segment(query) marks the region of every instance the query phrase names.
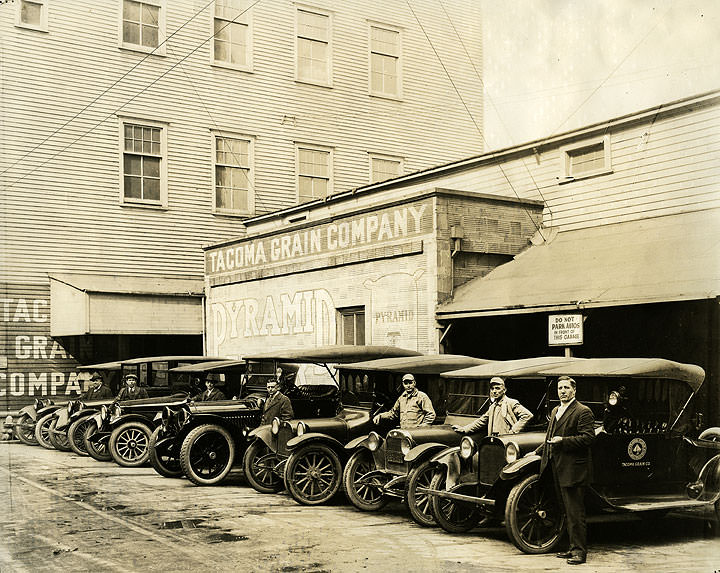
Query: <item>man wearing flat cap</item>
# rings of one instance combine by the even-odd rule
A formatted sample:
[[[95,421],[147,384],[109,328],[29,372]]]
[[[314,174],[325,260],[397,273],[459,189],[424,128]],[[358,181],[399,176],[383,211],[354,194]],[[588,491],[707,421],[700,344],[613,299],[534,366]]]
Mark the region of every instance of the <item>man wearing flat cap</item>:
[[[138,377],[134,374],[129,374],[125,376],[126,386],[122,388],[117,397],[117,400],[131,400],[148,398],[147,391],[143,388],[138,386]]]
[[[452,425],[453,430],[462,434],[469,434],[479,432],[482,428],[487,427],[488,436],[506,434],[519,433],[532,418],[532,413],[521,405],[519,401],[506,396],[505,380],[500,377],[493,377],[489,382],[491,404],[487,411],[473,422],[465,426]]]
[[[99,372],[96,371],[92,373],[90,380],[90,386],[82,396],[82,400],[88,400],[112,398],[113,397],[112,390],[104,384],[104,380],[102,376]]]
[[[430,399],[424,392],[420,391],[416,388],[416,381],[413,375],[409,373],[403,376],[402,381],[404,387],[404,391],[399,397],[390,411],[375,416],[373,420],[377,426],[382,419],[399,420],[400,429],[408,429],[431,425],[436,416],[435,412]]]

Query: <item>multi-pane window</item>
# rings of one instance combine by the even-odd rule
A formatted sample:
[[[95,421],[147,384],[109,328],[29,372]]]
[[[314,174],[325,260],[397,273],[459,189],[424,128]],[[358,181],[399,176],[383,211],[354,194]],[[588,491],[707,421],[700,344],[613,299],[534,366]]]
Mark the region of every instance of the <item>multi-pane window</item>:
[[[609,172],[611,170],[609,136],[606,136],[598,140],[588,143],[575,144],[571,146],[567,146],[562,149],[564,156],[564,180],[570,180]]]
[[[297,16],[297,80],[328,85],[330,81],[330,17],[324,14],[298,9]]]
[[[254,210],[253,197],[250,180],[251,158],[251,141],[242,139],[215,136],[215,211],[229,213],[250,213]]]
[[[162,200],[163,152],[162,137],[164,128],[153,126],[124,123],[123,128],[123,198],[125,202],[134,202],[160,204]]]
[[[400,159],[395,159],[383,157],[371,157],[371,183],[378,182],[397,177],[401,174],[402,163]]]
[[[364,307],[353,307],[351,308],[337,309],[338,317],[337,323],[338,325],[338,344],[361,345],[365,345],[365,311]]]
[[[17,5],[16,20],[16,25],[20,27],[43,31],[47,31],[47,0],[21,0]]]
[[[298,196],[298,202],[302,203],[316,199],[325,198],[331,191],[331,153],[327,150],[314,149],[305,147],[297,147]]]
[[[246,13],[245,0],[216,0],[213,25],[214,43],[213,57],[215,62],[241,68],[249,68],[249,21]]]
[[[370,31],[370,89],[372,94],[400,97],[400,35],[398,31],[375,26],[371,26]]]
[[[130,0],[123,0],[122,11],[122,45],[139,48],[150,51],[160,46],[160,37],[163,32],[161,6],[158,2],[153,2]]]

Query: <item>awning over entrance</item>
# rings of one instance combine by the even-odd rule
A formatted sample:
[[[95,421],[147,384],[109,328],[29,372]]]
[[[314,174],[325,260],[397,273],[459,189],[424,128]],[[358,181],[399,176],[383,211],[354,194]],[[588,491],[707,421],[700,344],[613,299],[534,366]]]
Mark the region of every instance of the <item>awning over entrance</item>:
[[[438,307],[437,316],[440,320],[458,318],[549,311],[561,311],[585,308],[714,298],[720,294],[720,210],[716,209],[561,232],[547,243],[531,247],[509,262],[495,269],[485,277],[475,279],[456,289],[452,300]]]
[[[203,333],[203,314],[202,310],[203,280],[165,278],[161,277],[139,277],[73,274],[54,274],[50,276],[51,296],[51,337],[91,334],[164,334],[195,335]]]

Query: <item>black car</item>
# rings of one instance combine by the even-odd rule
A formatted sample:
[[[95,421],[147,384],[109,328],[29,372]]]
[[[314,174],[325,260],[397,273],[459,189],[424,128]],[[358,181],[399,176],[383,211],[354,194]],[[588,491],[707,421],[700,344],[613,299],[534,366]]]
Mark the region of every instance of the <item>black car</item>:
[[[546,418],[558,401],[556,391],[556,377],[567,375],[577,379],[577,399],[592,409],[596,419],[595,440],[592,446],[592,479],[585,502],[589,513],[644,513],[655,518],[671,510],[710,506],[717,513],[720,488],[720,428],[710,428],[701,433],[698,428],[701,418],[693,406],[693,398],[704,380],[704,371],[698,366],[651,358],[576,358],[535,368],[534,374],[545,379],[548,392],[540,410]],[[557,497],[550,467],[540,475],[540,457],[531,453],[545,439],[545,428],[539,428],[525,433],[492,437],[464,437],[459,447],[447,450],[433,459],[440,467],[427,491],[433,500],[433,509],[438,523],[448,531],[464,531],[475,525],[478,516],[484,515],[499,521],[504,519],[508,536],[519,549],[527,553],[548,553],[556,547],[565,529],[565,519]],[[464,375],[459,371],[448,375]]]

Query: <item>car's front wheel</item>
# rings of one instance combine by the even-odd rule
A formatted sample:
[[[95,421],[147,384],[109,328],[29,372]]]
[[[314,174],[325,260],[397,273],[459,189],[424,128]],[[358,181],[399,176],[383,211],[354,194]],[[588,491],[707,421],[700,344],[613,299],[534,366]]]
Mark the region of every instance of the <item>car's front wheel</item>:
[[[453,533],[461,533],[466,532],[475,527],[479,522],[481,518],[481,513],[476,507],[452,499],[436,496],[432,496],[432,510],[436,523],[441,526],[444,530]],[[435,471],[429,486],[431,490],[436,490],[440,491],[445,489],[446,479],[446,474],[445,467],[441,467]]]
[[[336,452],[325,444],[310,444],[294,452],[289,458],[285,470],[285,485],[294,499],[303,505],[315,505],[322,504],[330,500],[338,491],[340,487],[342,472],[341,462]]]
[[[71,448],[66,431],[56,431],[56,426],[59,419],[54,418],[50,424],[48,431],[49,440],[55,449],[59,451],[71,451]]]
[[[98,461],[110,461],[112,458],[107,446],[107,441],[100,443],[96,443],[92,441],[92,438],[98,431],[97,425],[95,423],[87,425],[84,436],[84,442],[86,450],[90,457],[91,457]]]
[[[347,498],[356,507],[365,511],[378,511],[387,504],[388,500],[384,493],[383,486],[387,479],[383,479],[379,476],[367,477],[369,473],[377,469],[372,453],[364,448],[360,448],[350,457],[343,473],[343,482]]]
[[[70,426],[68,430],[68,439],[71,449],[76,453],[83,456],[88,454],[84,439],[85,433],[89,425],[96,425],[91,416],[87,416],[74,421]]]
[[[47,449],[55,449],[54,446],[50,440],[50,434],[49,432],[50,426],[54,419],[54,412],[43,415],[37,422],[35,426],[35,437],[39,445]]]
[[[167,451],[159,452],[156,448],[156,444],[158,440],[159,434],[162,428],[158,427],[153,432],[150,439],[149,452],[149,458],[151,465],[156,472],[162,476],[172,478],[181,477],[183,474],[179,459]]]
[[[124,467],[137,467],[142,465],[147,462],[149,454],[149,444],[152,431],[149,426],[141,422],[126,422],[113,430],[110,436],[108,447],[113,460],[120,465]]]
[[[197,485],[214,485],[220,483],[230,471],[235,457],[235,445],[234,440],[229,432],[220,425],[201,425],[189,432],[182,444],[180,456],[180,463],[185,476]]]
[[[507,533],[514,545],[523,552],[531,554],[547,553],[555,549],[564,533],[565,525],[565,517],[552,483],[545,483],[539,474],[533,474],[523,479],[512,488],[507,499],[505,510],[505,520]]]
[[[251,486],[256,490],[262,493],[276,493],[284,490],[284,483],[282,478],[273,470],[280,461],[276,453],[271,450],[262,440],[256,439],[247,449],[243,457],[243,467],[246,479]]]
[[[21,442],[27,445],[37,445],[38,442],[35,436],[35,423],[29,414],[23,414],[19,419],[15,426],[15,434]]]

